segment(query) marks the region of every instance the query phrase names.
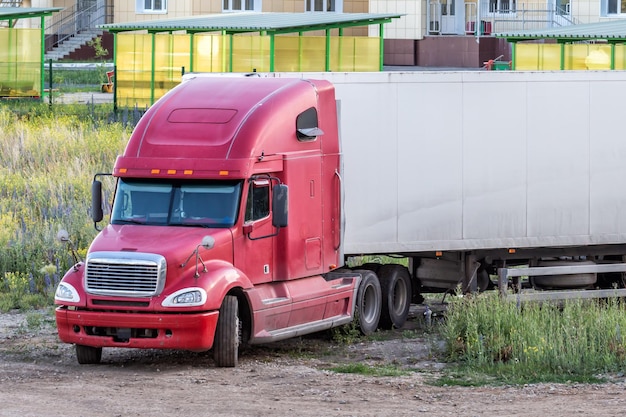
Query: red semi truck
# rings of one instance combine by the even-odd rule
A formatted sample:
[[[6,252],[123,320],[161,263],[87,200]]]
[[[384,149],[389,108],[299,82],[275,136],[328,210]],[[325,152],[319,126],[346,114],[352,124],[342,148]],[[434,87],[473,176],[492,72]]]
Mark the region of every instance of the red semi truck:
[[[357,309],[361,331],[368,333],[377,329],[381,308],[381,286],[372,271],[356,272],[340,268],[343,263],[341,214],[342,174],[334,89],[328,81],[248,77],[195,78],[176,87],[147,111],[133,132],[124,153],[117,159],[112,176],[118,177],[110,221],[91,244],[85,262],[78,263],[64,276],[56,294],[58,334],[63,342],[75,344],[78,363],[99,363],[103,347],[157,348],[202,351],[213,349],[217,366],[237,366],[239,343],[264,343],[328,329],[351,322]],[[96,223],[103,219],[100,181],[94,180],[93,217]],[[403,300],[403,310],[396,314],[395,321],[399,326],[408,313],[409,300]],[[406,274],[404,296],[410,295],[410,283]],[[405,268],[393,267],[400,276]]]
[[[165,348],[213,352],[217,366],[236,366],[239,345],[272,342],[356,321],[362,333],[404,325],[411,302],[417,302],[422,292],[471,291],[495,288],[492,276],[498,275],[497,286],[505,297],[534,299],[626,296],[626,193],[620,192],[626,185],[626,142],[622,140],[619,97],[626,93],[626,76],[621,72],[555,72],[473,71],[463,72],[268,74],[251,77],[189,75],[187,80],[166,94],[142,116],[112,174],[117,180],[110,222],[93,241],[86,258],[67,271],[55,294],[60,340],[75,344],[79,363],[99,363],[103,347]],[[96,226],[103,218],[102,183],[96,179],[93,187],[92,216]],[[407,266],[379,263],[373,255],[403,256]]]

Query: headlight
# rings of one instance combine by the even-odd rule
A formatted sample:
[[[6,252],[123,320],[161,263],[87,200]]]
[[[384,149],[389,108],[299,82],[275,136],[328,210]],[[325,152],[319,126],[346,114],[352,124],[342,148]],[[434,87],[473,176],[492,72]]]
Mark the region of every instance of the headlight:
[[[166,298],[162,303],[163,307],[184,307],[199,306],[204,305],[207,299],[207,295],[205,290],[201,288],[187,288],[177,291]]]
[[[58,286],[55,295],[55,300],[61,302],[67,302],[67,301],[71,302],[76,303],[80,302],[80,297],[77,290],[71,285],[67,283],[61,282]]]

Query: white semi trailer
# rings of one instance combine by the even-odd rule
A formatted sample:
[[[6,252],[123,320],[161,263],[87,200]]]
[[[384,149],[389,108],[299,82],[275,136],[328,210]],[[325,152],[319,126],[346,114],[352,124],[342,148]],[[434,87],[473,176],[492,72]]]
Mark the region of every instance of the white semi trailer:
[[[411,304],[425,291],[482,290],[495,287],[495,273],[501,293],[508,294],[510,277],[517,295],[539,298],[625,295],[626,215],[626,144],[621,131],[622,97],[626,96],[626,72],[576,72],[528,73],[482,72],[303,74],[304,79],[192,79],[172,90],[149,109],[133,132],[123,155],[118,158],[111,174],[119,178],[110,223],[93,241],[85,260],[67,271],[55,294],[57,326],[61,341],[75,344],[79,363],[99,363],[103,347],[213,350],[217,366],[236,366],[240,343],[268,343],[349,323],[357,316],[360,330],[367,335],[378,328],[403,327]],[[380,263],[370,255],[364,265],[354,266],[346,260],[365,254],[408,257],[408,266]],[[103,220],[101,182],[93,181],[93,223]],[[270,74],[265,77],[299,77],[292,74]]]
[[[463,290],[484,289],[497,282],[493,277],[500,270],[499,285],[503,291],[509,279],[547,294],[546,289],[595,289],[584,296],[625,295],[618,288],[624,288],[624,257],[626,253],[626,147],[621,100],[626,94],[626,73],[620,71],[598,72],[537,72],[467,71],[457,72],[307,73],[302,76],[332,81],[340,107],[341,133],[344,159],[345,201],[345,256],[391,254],[409,257],[415,292],[452,290],[461,285]],[[532,268],[519,271],[506,268],[521,265]],[[572,293],[560,291],[558,297],[570,297]],[[531,276],[528,281],[517,279],[521,275]],[[274,76],[292,77],[286,73]]]

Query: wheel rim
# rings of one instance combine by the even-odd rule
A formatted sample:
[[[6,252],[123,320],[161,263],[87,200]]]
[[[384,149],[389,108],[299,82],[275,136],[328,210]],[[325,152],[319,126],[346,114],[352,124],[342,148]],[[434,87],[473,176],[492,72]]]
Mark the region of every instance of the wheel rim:
[[[398,280],[395,285],[393,290],[392,299],[392,306],[394,314],[401,315],[404,311],[405,307],[407,304],[408,294],[406,283],[402,280]]]
[[[375,289],[372,285],[368,285],[365,289],[364,295],[363,296],[361,312],[363,316],[362,320],[369,323],[374,320],[377,312],[376,293]]]

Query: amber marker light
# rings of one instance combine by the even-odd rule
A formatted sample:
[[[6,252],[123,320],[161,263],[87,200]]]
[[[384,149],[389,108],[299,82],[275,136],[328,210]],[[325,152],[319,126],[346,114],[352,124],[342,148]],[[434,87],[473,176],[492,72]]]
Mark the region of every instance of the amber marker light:
[[[172,175],[176,174],[176,170],[170,169],[168,171],[167,169],[167,173],[168,175]]]
[[[193,174],[193,170],[184,170],[183,173],[185,175],[191,175]]]
[[[508,251],[509,254],[513,254],[516,253],[516,249],[512,248],[509,248]]]
[[[442,251],[436,251],[436,254],[435,252],[436,257],[441,257],[443,255]]]
[[[227,176],[229,175],[229,171],[225,170],[221,170],[220,172],[219,170],[219,175],[222,176]]]
[[[160,169],[152,169],[151,172],[151,174],[158,174],[160,173]]]
[[[119,173],[123,174],[127,173],[127,169],[125,168],[120,168],[119,171]]]

